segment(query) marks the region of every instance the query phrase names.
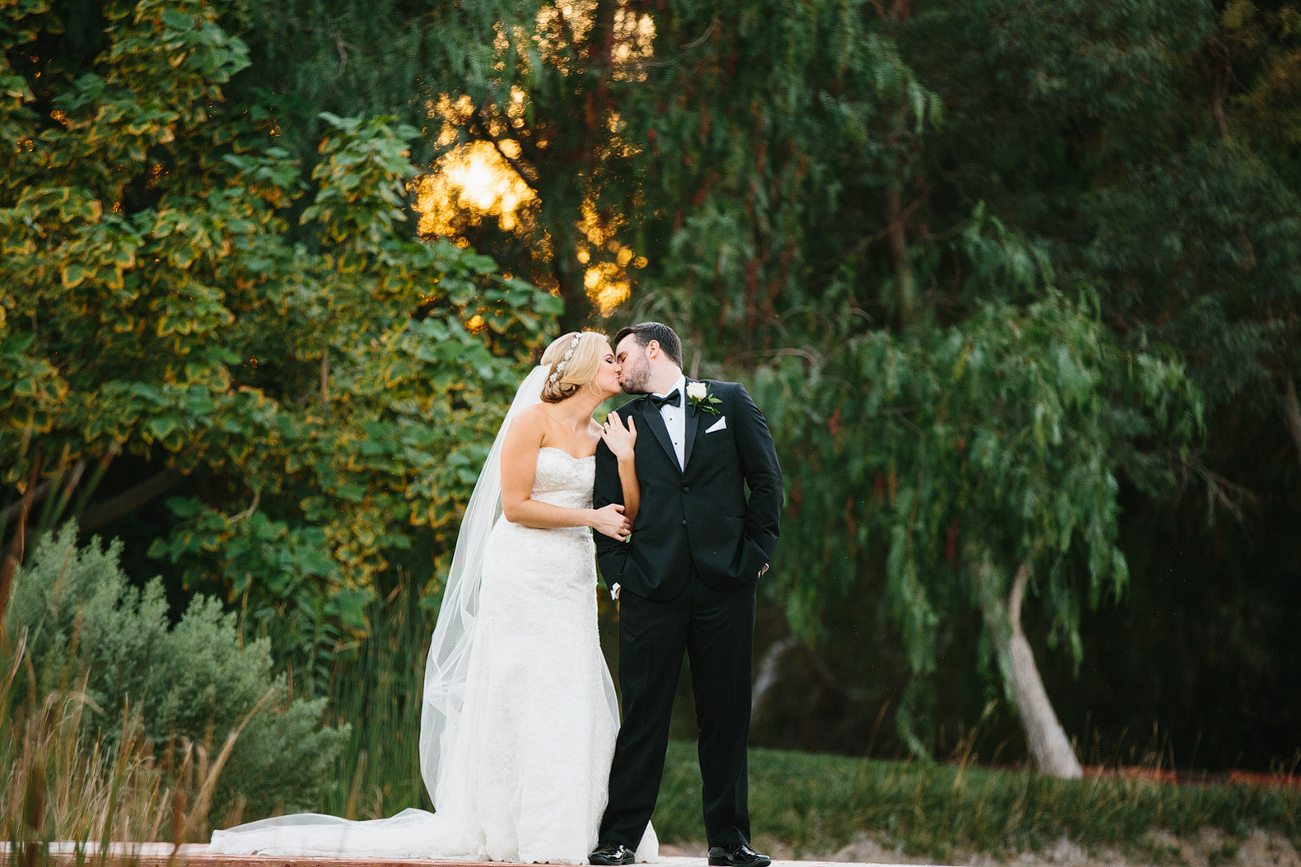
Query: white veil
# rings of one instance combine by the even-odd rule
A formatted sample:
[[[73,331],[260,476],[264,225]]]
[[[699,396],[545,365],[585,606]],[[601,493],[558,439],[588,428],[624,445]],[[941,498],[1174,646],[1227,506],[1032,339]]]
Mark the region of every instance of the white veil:
[[[483,562],[487,539],[501,512],[501,450],[510,422],[521,410],[541,402],[541,392],[551,366],[537,365],[521,383],[493,444],[472,493],[462,521],[426,663],[419,744],[421,774],[436,810],[443,808],[440,771],[448,767],[458,730],[479,603]]]

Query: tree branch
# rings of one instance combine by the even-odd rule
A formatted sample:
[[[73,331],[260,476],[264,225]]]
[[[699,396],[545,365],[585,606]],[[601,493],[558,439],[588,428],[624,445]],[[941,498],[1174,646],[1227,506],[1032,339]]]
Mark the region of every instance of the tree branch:
[[[329,349],[328,345],[323,350],[320,362],[319,378],[320,384],[320,403],[322,414],[328,414],[329,398],[329,391],[328,387],[329,379],[328,353]]]
[[[1208,42],[1211,54],[1217,63],[1211,74],[1212,79],[1211,103],[1218,133],[1223,141],[1228,141],[1230,137],[1227,118],[1223,105],[1223,101],[1228,80],[1232,75],[1232,61],[1227,47],[1219,38],[1211,38]]]
[[[2,527],[20,513],[40,503],[50,491],[53,485],[53,480],[48,480],[26,494],[22,499],[0,512],[0,527]]]
[[[810,647],[804,655],[809,665],[809,669],[825,690],[852,702],[863,702],[867,697],[867,691],[843,683],[837,679],[824,660],[823,661]]]
[[[165,492],[185,475],[175,468],[166,468],[119,495],[98,503],[86,510],[79,522],[81,532],[86,533],[92,532],[134,511]]]
[[[890,238],[892,243],[892,257],[894,253],[894,237],[897,232],[902,232],[904,226],[913,213],[923,203],[923,198],[919,196],[898,212],[897,219],[875,234],[864,237],[856,243],[839,257],[839,262],[844,263],[863,253],[869,246],[883,239]]]

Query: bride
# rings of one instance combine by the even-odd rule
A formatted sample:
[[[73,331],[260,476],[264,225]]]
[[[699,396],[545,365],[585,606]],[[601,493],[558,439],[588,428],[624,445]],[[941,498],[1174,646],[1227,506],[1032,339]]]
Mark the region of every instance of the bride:
[[[226,854],[392,858],[437,858],[585,864],[596,843],[619,721],[614,689],[598,643],[594,543],[588,527],[616,539],[626,539],[640,499],[633,460],[636,429],[617,422],[602,429],[591,416],[601,401],[620,393],[618,365],[604,334],[574,331],[555,340],[519,388],[467,505],[427,662],[420,743],[421,771],[436,812],[408,809],[391,818],[358,822],[314,813],[276,817],[213,833],[210,851]],[[603,438],[618,459],[626,506],[592,507],[596,446]],[[649,826],[637,851],[638,861],[657,860],[658,841]]]

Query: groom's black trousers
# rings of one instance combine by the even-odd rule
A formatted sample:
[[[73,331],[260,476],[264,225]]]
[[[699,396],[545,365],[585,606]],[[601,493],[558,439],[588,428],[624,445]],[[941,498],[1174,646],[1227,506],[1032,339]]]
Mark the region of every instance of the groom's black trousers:
[[[747,744],[751,706],[751,671],[756,598],[754,585],[733,591],[718,592],[701,581],[694,571],[689,582],[676,599],[654,602],[625,590],[621,592],[619,677],[624,712],[610,774],[609,799],[598,838],[636,848],[651,817],[661,783],[667,747],[672,707],[685,650],[689,660],[696,709],[704,823],[711,847],[748,841],[750,832],[747,799]]]

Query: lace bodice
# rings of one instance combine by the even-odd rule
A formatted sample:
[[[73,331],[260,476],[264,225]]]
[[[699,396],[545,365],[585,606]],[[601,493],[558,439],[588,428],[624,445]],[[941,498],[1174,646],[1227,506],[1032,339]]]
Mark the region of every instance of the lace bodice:
[[[560,448],[543,447],[539,450],[532,494],[533,499],[553,505],[572,508],[591,508],[595,473],[595,454],[577,459]]]

